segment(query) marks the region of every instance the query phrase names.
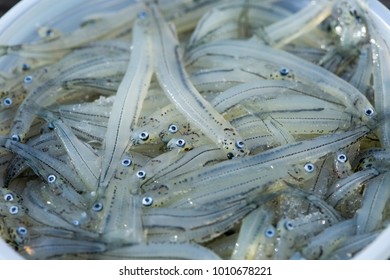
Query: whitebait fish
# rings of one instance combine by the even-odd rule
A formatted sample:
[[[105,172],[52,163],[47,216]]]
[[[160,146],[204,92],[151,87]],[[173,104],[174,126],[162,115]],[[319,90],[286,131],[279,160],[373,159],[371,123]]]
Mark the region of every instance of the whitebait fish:
[[[257,207],[253,204],[246,204],[243,200],[228,206],[215,209],[205,210],[201,208],[189,209],[184,209],[178,214],[177,209],[172,208],[166,209],[158,209],[154,208],[144,214],[143,219],[143,224],[147,231],[149,239],[155,242],[163,240],[168,240],[170,235],[173,242],[189,242],[187,241],[205,242],[211,240],[232,228],[247,214]]]
[[[1,46],[1,53],[2,55],[15,53],[21,55],[33,57],[51,57],[53,52],[56,55],[64,55],[72,49],[97,40],[112,36],[117,32],[129,27],[127,26],[134,21],[137,15],[140,4],[134,4],[122,10],[120,15],[112,14],[110,17],[102,18],[93,24],[87,24],[80,28],[75,30],[73,34],[63,37],[59,37],[53,40],[48,41],[44,41],[41,43],[26,45]]]
[[[284,45],[292,41],[296,38],[304,34],[314,28],[331,14],[332,6],[335,1],[327,0],[321,0],[317,1],[311,1],[308,3],[300,10],[294,14],[284,19],[270,25],[264,28],[264,31],[266,35],[266,39],[268,39],[270,44],[274,46],[279,48]],[[289,26],[290,28],[285,28],[285,26]]]
[[[112,259],[116,260],[121,259],[187,259],[212,260],[217,260],[221,258],[210,250],[203,246],[199,245],[195,243],[151,243],[149,244],[131,245],[125,246],[121,248],[109,250],[102,254],[96,254],[96,259]],[[93,257],[93,255],[88,255],[88,259],[89,258]]]
[[[297,181],[305,181],[315,174],[315,166],[311,162],[325,155],[325,154],[349,145],[361,138],[367,133],[365,127],[358,130],[345,133],[323,136],[315,139],[290,144],[272,149],[259,154],[216,164],[173,179],[157,183],[152,192],[147,193],[148,196],[155,197],[156,205],[165,205],[170,201],[173,207],[190,207],[198,204],[225,202],[233,200],[244,195],[251,195],[261,190],[271,182],[281,179]],[[163,195],[159,195],[159,189],[168,189],[168,192]],[[222,173],[227,181],[221,182],[220,177]],[[181,199],[174,203],[180,196]],[[175,194],[172,198],[171,194]]]
[[[147,93],[151,78],[154,64],[153,52],[152,51],[150,34],[151,24],[148,19],[141,18],[136,21],[133,30],[133,47],[128,68],[118,89],[108,122],[105,140],[105,151],[102,163],[102,173],[99,184],[103,187],[107,186],[113,174],[113,169],[129,144],[131,132],[134,128],[138,120],[144,99]]]
[[[234,156],[243,155],[249,152],[243,147],[238,147],[234,144],[241,139],[237,131],[203,98],[189,80],[188,75],[185,71],[181,56],[178,42],[173,30],[163,20],[157,8],[153,6],[151,11],[156,30],[156,39],[155,43],[156,49],[156,74],[165,92],[178,109],[196,126],[200,128],[206,135],[214,140],[217,144],[222,146],[226,151]],[[174,81],[172,77],[178,77]]]
[[[367,188],[364,190],[361,208],[357,210],[356,214],[357,232],[359,234],[372,232],[382,227],[383,220],[385,219],[385,214],[383,209],[386,209],[386,205],[388,202],[390,196],[390,192],[388,186],[389,174],[390,173],[386,172],[371,180],[367,184]]]
[[[242,224],[240,229],[240,233],[235,244],[235,247],[231,255],[231,259],[254,259],[258,248],[263,240],[267,237],[270,239],[275,235],[274,229],[270,226],[272,215],[268,213],[267,208],[261,207],[253,211],[243,219]]]
[[[203,59],[209,56],[224,56],[236,58],[247,58],[272,64],[278,69],[285,68],[282,72],[287,71],[294,71],[295,75],[299,75],[299,79],[306,84],[315,84],[330,95],[338,99],[349,108],[354,108],[355,114],[363,119],[368,120],[375,116],[375,112],[373,107],[364,95],[355,88],[341,79],[322,68],[314,65],[297,57],[285,52],[265,46],[260,47],[252,41],[238,41],[229,40],[205,44],[188,53],[186,60],[187,65],[195,64],[197,60]],[[337,80],[336,84],[333,80]]]
[[[324,257],[328,256],[330,252],[334,250],[356,233],[356,222],[353,218],[349,220],[346,220],[330,227],[329,227],[311,239],[307,245],[302,249],[302,255],[307,259],[315,259]]]
[[[390,163],[388,144],[389,28],[362,0],[310,0],[305,1],[205,0],[117,0],[111,1],[82,2],[76,14],[65,10],[66,26],[60,25],[61,17],[52,21],[46,13],[36,13],[38,23],[34,35],[0,43],[0,237],[24,259],[265,259],[336,259],[389,258],[383,237],[388,239],[390,216],[388,183]],[[19,25],[27,23],[24,16]]]
[[[56,132],[68,154],[71,162],[82,181],[87,186],[90,191],[96,191],[98,183],[100,164],[100,158],[98,155],[88,144],[81,141],[75,136],[70,128],[64,123],[60,120],[55,120],[50,123],[53,125]]]
[[[46,236],[42,234],[37,236],[31,237],[28,245],[23,246],[22,249],[19,249],[21,253],[27,256],[32,259],[44,259],[57,258],[63,255],[72,254],[91,253],[102,253],[107,249],[104,243],[88,240],[82,240],[78,238],[65,238],[53,236]]]

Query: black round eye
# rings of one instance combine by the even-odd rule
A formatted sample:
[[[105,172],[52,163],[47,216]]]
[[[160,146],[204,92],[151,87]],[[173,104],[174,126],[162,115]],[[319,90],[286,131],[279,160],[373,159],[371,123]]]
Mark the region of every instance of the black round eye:
[[[234,156],[234,154],[230,152],[228,154],[227,152],[227,157],[229,160],[233,158]]]
[[[46,36],[49,37],[53,35],[53,30],[49,28],[49,29],[46,30]]]
[[[136,173],[138,174],[136,174],[139,179],[144,179],[146,175],[146,172],[142,170],[141,170]]]
[[[49,175],[47,179],[48,183],[54,183],[56,180],[56,176],[52,174],[50,175]]]
[[[54,124],[51,122],[48,123],[48,127],[50,130],[54,130],[55,128]]]
[[[287,221],[284,223],[284,227],[288,230],[290,231],[291,230],[294,228],[292,222],[291,221]]]
[[[102,210],[103,208],[103,204],[99,202],[100,203],[95,203],[92,208],[93,211],[98,212]]]
[[[365,110],[365,114],[370,117],[374,115],[374,110],[372,108],[368,108]]]
[[[23,236],[27,235],[28,231],[26,228],[21,226],[22,227],[18,227],[17,232],[19,235]]]
[[[140,19],[144,19],[148,17],[148,13],[146,11],[142,11],[138,13],[138,18]]]
[[[347,160],[347,156],[344,154],[339,154],[337,157],[337,161],[341,163],[345,163]]]
[[[236,147],[240,149],[244,148],[245,144],[242,140],[238,140],[236,143]]]
[[[171,124],[168,128],[169,132],[172,133],[176,133],[178,130],[178,126],[174,124]]]
[[[9,193],[4,195],[4,200],[7,201],[13,201],[14,199],[14,198],[13,194]]]
[[[13,215],[17,214],[19,212],[19,208],[16,206],[11,206],[9,209],[9,213]]]
[[[20,142],[20,137],[17,135],[15,134],[11,136],[11,138],[13,141]]]
[[[311,163],[306,163],[308,164],[305,164],[304,168],[306,172],[310,173],[314,171],[315,170],[315,166]]]
[[[131,165],[132,162],[131,159],[126,159],[128,158],[122,160],[122,165],[127,167]]]
[[[6,106],[8,106],[12,105],[13,102],[11,98],[6,98],[3,100],[3,104]]]
[[[275,234],[275,229],[273,228],[267,228],[265,231],[265,236],[269,238],[273,237]]]
[[[289,74],[289,69],[284,67],[279,70],[279,71],[282,76],[285,76]]]
[[[33,79],[32,76],[26,76],[24,79],[24,83],[27,84],[28,84],[32,83]]]
[[[26,63],[23,63],[22,66],[22,70],[25,71],[29,70],[30,69],[30,65]]]
[[[149,206],[152,205],[153,201],[152,197],[144,197],[142,200],[142,204],[145,206]]]
[[[144,141],[148,140],[149,136],[150,135],[146,132],[142,132],[139,134],[139,138]]]
[[[179,139],[176,141],[176,145],[179,147],[184,147],[186,143],[185,140],[181,139]]]

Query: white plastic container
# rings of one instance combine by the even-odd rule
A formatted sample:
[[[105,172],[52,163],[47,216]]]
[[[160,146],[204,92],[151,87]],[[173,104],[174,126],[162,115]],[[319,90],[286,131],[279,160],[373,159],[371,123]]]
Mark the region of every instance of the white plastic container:
[[[48,26],[54,28],[61,26],[59,29],[64,32],[69,31],[77,27],[83,17],[90,14],[103,12],[114,11],[134,1],[134,0],[73,0],[60,1],[48,0],[23,0],[16,5],[6,14],[0,20],[0,44],[14,44],[35,41],[38,37],[37,28],[41,26]],[[355,257],[355,259],[388,259],[390,256],[390,226],[387,227],[377,239],[364,250]],[[377,0],[368,0],[368,5],[372,12],[373,17],[377,20],[385,23],[382,33],[390,37],[390,11]],[[18,254],[0,238],[0,259],[22,259],[22,257]],[[4,57],[0,59],[0,66],[1,70],[10,70],[13,61],[12,57]]]
[[[111,11],[115,11],[128,4],[134,2],[134,0],[92,0],[68,0],[64,1],[44,0],[23,0],[16,5],[0,19],[0,44],[15,44],[34,41],[38,39],[37,29],[41,26],[45,26],[53,28],[57,28],[64,32],[70,31],[76,28],[80,22],[86,15],[104,13]],[[22,257],[18,254],[0,238],[0,259],[22,259]],[[12,68],[13,58],[9,56],[0,58],[0,69],[6,71]]]

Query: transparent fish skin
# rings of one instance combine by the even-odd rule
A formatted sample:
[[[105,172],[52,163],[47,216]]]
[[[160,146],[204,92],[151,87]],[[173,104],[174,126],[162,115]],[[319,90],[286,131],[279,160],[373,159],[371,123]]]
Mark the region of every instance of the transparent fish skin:
[[[302,9],[290,16],[273,24],[264,28],[264,32],[268,35],[266,37],[271,45],[277,48],[279,48],[283,46],[313,29],[317,27],[319,23],[320,23],[331,14],[332,8],[335,1],[325,0],[321,0],[317,1],[312,1],[306,4]],[[291,26],[288,30],[284,26]]]
[[[235,143],[242,139],[232,126],[203,98],[192,84],[186,74],[183,63],[181,62],[179,45],[173,31],[167,24],[162,22],[162,19],[156,7],[152,7],[151,13],[153,14],[157,34],[155,43],[157,56],[156,59],[156,74],[162,87],[167,95],[176,106],[176,108],[184,114],[194,125],[198,127],[216,143],[226,149],[227,153],[231,153],[235,156],[248,154],[248,152],[245,148],[239,149],[235,148]]]
[[[356,230],[356,222],[353,218],[349,220],[346,220],[330,227],[326,229],[312,239],[301,251],[302,255],[307,259],[318,259],[326,255],[340,244],[355,234]]]
[[[373,69],[372,68],[373,78],[373,86],[375,94],[375,102],[378,113],[385,120],[379,129],[379,136],[383,146],[388,148],[389,144],[389,139],[390,129],[388,120],[389,110],[388,112],[389,104],[389,92],[390,80],[387,73],[388,73],[390,65],[390,37],[387,31],[388,27],[384,26],[384,21],[380,19],[369,9],[365,1],[356,1],[365,15],[364,17],[366,21],[368,31],[370,35],[370,41]]]
[[[390,174],[387,172],[377,176],[377,177],[368,181],[367,186],[363,194],[362,204],[360,209],[356,211],[357,234],[360,234],[372,232],[381,228],[383,223],[384,215],[384,210],[390,196],[390,192],[388,186],[388,182]]]
[[[19,251],[22,255],[29,259],[48,259],[52,258],[55,259],[63,255],[71,254],[84,253],[103,253],[106,249],[105,244],[100,242],[88,240],[82,240],[74,238],[70,239],[60,237],[40,235],[30,239],[29,243],[23,246]]]
[[[160,203],[165,204],[164,200],[171,199],[166,196],[157,196],[159,188],[168,188],[172,195],[176,196],[180,195],[183,198],[172,204],[173,207],[181,207],[185,206],[190,207],[199,199],[204,203],[214,201],[215,204],[219,199],[232,199],[241,193],[246,195],[253,192],[260,190],[266,186],[268,182],[283,178],[294,180],[294,168],[297,173],[296,178],[305,177],[303,166],[307,162],[314,161],[327,153],[349,145],[353,142],[364,136],[367,131],[364,128],[359,131],[351,131],[339,134],[330,135],[312,140],[294,143],[257,154],[257,155],[220,163],[210,167],[204,168],[201,172],[197,171],[182,178],[179,177],[170,182],[160,182],[154,187],[155,191],[148,194],[148,196],[155,197],[159,197]],[[283,159],[290,163],[284,166],[287,170],[274,169],[274,166],[283,164]],[[222,173],[228,179],[229,184],[221,184],[219,179]],[[184,185],[192,187],[183,188],[178,186]],[[193,191],[195,192],[191,196],[187,197]],[[265,172],[259,172],[260,169]]]
[[[369,214],[376,230],[358,235],[356,230],[333,228],[323,235],[317,233],[319,229],[342,226],[341,217],[368,218],[353,207],[343,207],[354,202],[336,189],[341,177],[347,187],[346,194],[359,188],[359,179],[371,188],[370,181],[362,178],[386,174],[389,168],[387,151],[378,140],[377,128],[382,123],[371,106],[373,116],[362,111],[366,101],[348,91],[352,88],[338,82],[325,89],[308,78],[315,70],[306,68],[307,74],[295,69],[285,69],[273,61],[265,62],[244,56],[244,52],[233,55],[205,55],[183,70],[199,93],[239,134],[249,152],[245,157],[230,158],[218,144],[190,122],[185,117],[166,96],[154,73],[133,129],[125,135],[126,148],[112,163],[112,177],[102,192],[95,192],[94,183],[101,174],[99,160],[104,158],[108,122],[119,84],[126,68],[129,55],[129,38],[134,35],[131,24],[115,35],[124,42],[95,42],[72,52],[63,60],[57,61],[64,55],[63,51],[38,54],[36,61],[20,58],[15,73],[0,74],[0,85],[23,73],[33,76],[32,83],[22,85],[23,90],[28,91],[60,73],[83,58],[111,56],[124,58],[124,64],[106,77],[104,68],[84,70],[58,83],[65,96],[56,95],[54,103],[41,97],[45,110],[31,100],[26,108],[35,120],[21,135],[23,146],[10,131],[15,108],[21,103],[2,100],[5,107],[0,112],[1,123],[0,130],[0,177],[7,172],[8,178],[0,178],[0,215],[0,233],[27,258],[29,249],[43,244],[42,250],[30,258],[147,258],[235,258],[278,259],[293,258],[349,258],[365,247],[386,227],[390,211],[384,203],[385,196],[370,199],[381,202],[371,208],[382,215]],[[300,51],[307,50],[313,53],[303,56],[327,67],[323,75],[332,71],[359,90],[371,102],[375,94],[372,89],[371,71],[376,67],[375,76],[379,72],[379,63],[363,69],[365,62],[373,57],[367,41],[357,42],[365,52],[359,58],[347,32],[340,34],[339,42],[326,31],[326,23],[294,40],[284,48],[300,58]],[[267,39],[264,30],[250,30],[250,9],[239,8],[238,25],[230,23],[217,30],[204,29],[195,49],[185,47],[201,14],[225,1],[161,1],[152,1],[161,12],[164,24],[176,32],[180,49],[191,52],[210,44],[227,47],[219,40],[239,36],[239,43],[261,44],[260,39]],[[286,1],[269,1],[261,4],[274,6],[275,11],[267,20],[275,20],[275,26],[284,22],[282,14],[291,15],[293,29],[299,24],[298,4]],[[267,97],[246,98],[239,86],[250,87],[250,83],[279,86],[284,92],[270,93]],[[265,223],[254,230],[249,218],[265,203],[268,213]],[[86,19],[82,26],[92,25],[113,15],[97,14]],[[233,101],[222,100],[222,109],[212,102],[225,94],[231,90]],[[34,240],[30,245],[17,231],[19,223]],[[4,201],[8,191],[21,196],[25,201]],[[357,19],[367,15],[345,9],[349,16]],[[56,125],[63,128],[61,133],[50,132],[52,139],[45,134]],[[288,230],[285,226],[290,220],[295,222],[296,230]],[[351,162],[334,161],[343,154],[347,155]],[[30,62],[31,70],[23,70],[20,63]],[[86,172],[86,160],[96,167]],[[51,164],[65,167],[57,173]],[[143,9],[138,16],[149,21]],[[18,213],[10,213],[12,206],[18,206]],[[349,133],[349,140],[341,139],[344,132]],[[51,63],[52,74],[44,73]],[[17,161],[9,160],[13,154],[17,154]],[[338,94],[338,90],[348,92],[346,96]],[[255,2],[243,0],[237,2],[250,4]],[[337,44],[335,50],[325,44]],[[92,154],[83,147],[93,147]],[[285,26],[282,32],[289,33],[289,28]],[[303,142],[307,150],[299,149]],[[45,237],[51,242],[43,245]],[[149,138],[140,135],[147,131]],[[281,40],[290,40],[289,34]],[[28,170],[28,161],[34,170]],[[346,23],[347,19],[340,19],[340,23]],[[53,40],[61,39],[62,35],[56,36]],[[24,100],[24,93],[17,97]],[[370,128],[361,127],[365,122]],[[322,12],[317,8],[310,12]],[[44,112],[47,108],[50,119]],[[329,135],[326,139],[318,135]],[[52,247],[58,242],[59,248]]]
[[[204,56],[221,55],[223,56],[251,58],[261,61],[266,61],[272,64],[276,64],[280,67],[285,67],[292,70],[296,73],[299,73],[300,77],[304,83],[309,84],[315,83],[317,85],[321,85],[321,88],[332,96],[337,98],[349,108],[355,108],[355,114],[368,122],[375,114],[373,107],[363,94],[362,94],[349,84],[334,75],[329,75],[329,72],[319,67],[290,55],[290,54],[264,46],[259,47],[252,42],[230,41],[222,41],[220,42],[206,44],[201,46],[186,55],[185,61],[187,65],[191,65]],[[368,108],[370,111],[367,116],[366,111]],[[242,53],[246,55],[237,55]],[[332,86],[336,84],[338,86]]]
[[[116,33],[118,33],[118,29],[125,27],[132,22],[136,18],[140,4],[134,4],[120,11],[120,15],[115,14],[109,17],[103,18],[93,24],[90,24],[75,30],[72,35],[57,38],[57,39],[42,43],[8,46],[1,46],[1,50],[0,54],[2,55],[14,53],[21,55],[35,57],[40,56],[44,58],[46,57],[51,58],[54,56],[62,56],[71,50],[78,47],[91,42],[108,36],[112,36]],[[119,15],[120,20],[117,19]]]
[[[325,200],[331,205],[336,208],[342,205],[347,198],[352,195],[353,196],[361,191],[363,184],[368,180],[373,178],[379,174],[377,170],[373,168],[368,169],[356,172],[347,177],[336,181],[333,185],[329,187],[327,195],[325,196]]]
[[[54,125],[54,129],[66,150],[72,164],[73,164],[74,168],[78,174],[88,190],[92,192],[97,190],[100,168],[100,158],[98,154],[87,144],[81,141],[75,136],[70,128],[66,124],[59,120],[55,120],[50,123]]]
[[[62,179],[69,183],[69,185],[77,192],[85,192],[86,188],[79,178],[73,176],[72,172],[65,163],[53,157],[26,145],[18,142],[10,140],[6,146],[10,150],[22,156],[27,159],[30,165],[34,170],[38,174],[45,180],[47,181],[49,176],[53,176],[55,183],[57,177]]]
[[[151,22],[147,19],[142,19],[137,20],[133,29],[133,48],[128,67],[125,75],[120,85],[112,108],[112,112],[108,120],[107,129],[104,145],[105,145],[105,151],[102,163],[102,175],[99,183],[102,187],[106,187],[113,174],[114,163],[124,152],[130,143],[131,132],[137,123],[140,115],[141,108],[151,81],[154,67],[154,57],[151,42]]]
[[[234,249],[231,255],[231,259],[237,259],[235,260],[244,259],[255,259],[257,250],[266,239],[271,239],[275,233],[272,229],[271,222],[272,214],[265,208],[260,207],[249,214],[243,219],[239,235],[236,241]],[[270,232],[266,233],[268,229]]]
[[[195,243],[151,243],[147,245],[143,244],[136,245],[126,246],[117,249],[107,250],[104,254],[95,255],[96,259],[116,259],[114,260],[123,259],[173,259],[175,260],[182,259],[220,260],[220,257],[210,250],[205,247]],[[89,254],[89,259],[91,256]]]
[[[30,91],[22,103],[19,107],[13,122],[13,126],[11,130],[11,135],[18,135],[22,141],[24,141],[25,135],[34,120],[37,104],[41,107],[45,107],[53,104],[63,95],[67,93],[66,91],[62,90],[62,84],[65,79],[84,75],[89,76],[91,70],[97,71],[100,66],[101,75],[107,74],[111,70],[115,72],[120,68],[126,65],[128,59],[124,58],[113,58],[109,59],[104,57],[95,57],[86,61],[82,61],[75,65],[69,67],[65,70],[60,75],[48,80]],[[77,72],[78,69],[81,72]]]
[[[203,15],[203,16],[199,21],[186,47],[187,51],[205,42],[209,42],[215,40],[220,40],[224,38],[237,39],[241,37],[245,34],[246,36],[255,35],[262,38],[262,35],[266,36],[265,32],[262,29],[266,26],[285,16],[290,16],[289,12],[282,9],[277,9],[272,2],[258,3],[254,1],[237,1],[234,3],[225,3],[218,5]]]

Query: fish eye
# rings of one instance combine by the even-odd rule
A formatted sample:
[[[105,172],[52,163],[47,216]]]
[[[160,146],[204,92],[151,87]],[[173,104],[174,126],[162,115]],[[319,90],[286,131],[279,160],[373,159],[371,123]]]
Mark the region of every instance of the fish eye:
[[[26,236],[28,232],[28,230],[24,227],[20,226],[19,228],[18,226],[17,233],[22,236]]]
[[[92,208],[92,210],[96,212],[100,212],[103,208],[103,204],[99,202],[97,203],[95,203]]]
[[[29,70],[30,69],[30,65],[26,63],[23,63],[22,66],[22,70],[25,71]]]
[[[178,130],[178,126],[174,124],[171,124],[168,128],[169,132],[172,133],[176,133]]]
[[[11,206],[9,209],[9,213],[13,215],[17,214],[19,212],[19,208],[18,207],[14,205],[15,206]]]
[[[242,140],[238,140],[236,143],[236,147],[240,149],[244,148],[245,144]]]
[[[149,133],[147,132],[142,132],[139,134],[139,138],[144,141],[148,140],[149,136]]]
[[[142,204],[145,206],[151,206],[153,202],[153,198],[151,197],[143,197],[142,200]]]
[[[3,104],[6,106],[8,106],[12,105],[13,102],[11,98],[6,98],[3,100]]]
[[[122,165],[127,167],[131,165],[132,162],[131,159],[125,158],[127,159],[123,159],[122,161]]]
[[[341,163],[345,163],[347,160],[347,156],[344,154],[339,154],[337,157],[337,161]]]
[[[288,68],[282,67],[279,71],[282,76],[284,76],[288,75],[290,71],[289,70]]]
[[[275,229],[271,227],[269,228],[267,228],[264,233],[266,237],[271,238],[275,235]]]
[[[370,117],[374,115],[374,110],[372,108],[369,108],[365,109],[365,115],[369,116]]]
[[[146,175],[146,172],[142,170],[141,170],[137,172],[136,175],[139,179],[144,179]]]
[[[51,122],[48,123],[48,127],[50,130],[54,130],[55,128],[54,124]]]
[[[52,36],[54,32],[53,31],[53,30],[49,28],[49,29],[46,30],[46,36],[48,37]]]
[[[56,180],[56,176],[52,174],[50,175],[49,175],[47,179],[48,183],[54,183]]]
[[[142,11],[140,12],[139,12],[137,16],[138,16],[139,19],[144,19],[148,17],[148,13],[146,11]]]
[[[284,224],[285,229],[289,230],[290,231],[294,229],[294,227],[291,221],[286,221]]]
[[[13,141],[20,142],[21,139],[20,138],[18,135],[15,134],[11,136],[11,138]]]
[[[7,201],[13,201],[14,199],[14,198],[13,194],[9,193],[4,195],[4,200]]]
[[[314,171],[315,169],[315,168],[314,164],[310,163],[306,163],[308,164],[305,164],[304,168],[306,172],[310,173]]]
[[[227,152],[227,157],[229,160],[233,158],[234,156],[234,154],[230,152],[228,154]]]
[[[186,143],[185,140],[181,139],[179,139],[176,141],[176,145],[179,147],[184,147]]]
[[[72,223],[74,226],[79,226],[80,224],[81,223],[77,220],[73,220]]]
[[[26,76],[23,81],[24,81],[25,84],[29,84],[32,83],[33,79],[33,77],[31,76]]]

